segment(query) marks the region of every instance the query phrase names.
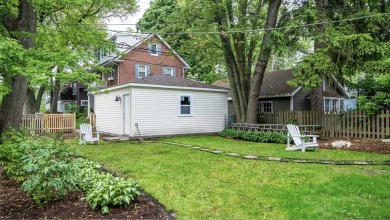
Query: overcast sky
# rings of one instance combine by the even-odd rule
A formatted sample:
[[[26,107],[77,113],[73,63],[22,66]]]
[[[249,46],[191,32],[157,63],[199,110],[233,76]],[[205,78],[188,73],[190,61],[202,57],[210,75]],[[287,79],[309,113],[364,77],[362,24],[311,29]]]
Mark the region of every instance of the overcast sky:
[[[109,30],[126,31],[130,26],[133,30],[137,30],[136,29],[135,25],[138,21],[143,15],[145,11],[149,8],[150,2],[152,0],[138,0],[138,10],[135,14],[135,15],[130,17],[126,20],[122,21],[118,18],[117,18],[112,19],[108,22],[107,27]]]

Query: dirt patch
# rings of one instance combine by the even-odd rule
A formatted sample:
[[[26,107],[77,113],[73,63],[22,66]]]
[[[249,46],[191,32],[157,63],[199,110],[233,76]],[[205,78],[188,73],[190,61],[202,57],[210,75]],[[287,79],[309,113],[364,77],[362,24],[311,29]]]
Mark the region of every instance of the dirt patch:
[[[89,208],[88,204],[82,199],[82,192],[70,193],[64,200],[48,204],[41,208],[35,204],[33,202],[20,187],[21,184],[8,178],[3,174],[0,173],[0,219],[36,219],[40,218],[57,219],[174,219],[172,213],[166,211],[164,207],[148,194],[144,192],[139,196],[138,200],[133,203],[128,207],[110,207],[111,214],[107,215],[103,215],[99,209],[95,211]]]
[[[356,151],[365,152],[369,152],[383,154],[390,154],[390,143],[382,143],[382,141],[377,139],[348,139],[344,138],[346,139],[336,139],[318,140],[319,146],[319,147],[323,149],[344,150]],[[334,148],[331,144],[335,141],[341,141],[339,140],[351,142],[351,147]]]

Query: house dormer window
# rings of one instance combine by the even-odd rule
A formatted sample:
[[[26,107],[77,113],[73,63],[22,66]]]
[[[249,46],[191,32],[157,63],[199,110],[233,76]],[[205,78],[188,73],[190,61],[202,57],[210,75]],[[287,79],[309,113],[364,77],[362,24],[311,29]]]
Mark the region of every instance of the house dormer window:
[[[148,44],[148,52],[150,55],[157,56],[161,55],[161,44],[149,43]]]
[[[172,67],[163,67],[163,74],[166,75],[176,76],[176,68]]]

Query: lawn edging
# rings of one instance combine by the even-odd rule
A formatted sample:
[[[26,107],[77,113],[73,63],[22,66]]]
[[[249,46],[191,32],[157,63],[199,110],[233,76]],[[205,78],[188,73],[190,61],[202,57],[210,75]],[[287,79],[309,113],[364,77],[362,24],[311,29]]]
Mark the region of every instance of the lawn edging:
[[[390,161],[385,161],[381,162],[368,160],[364,161],[365,160],[324,160],[310,159],[292,158],[276,157],[260,155],[248,155],[231,152],[226,152],[206,147],[195,145],[183,144],[175,142],[163,141],[145,141],[151,143],[160,143],[184,147],[191,149],[210,153],[215,154],[234,157],[249,160],[255,160],[268,161],[281,162],[304,163],[320,164],[327,165],[390,165]]]

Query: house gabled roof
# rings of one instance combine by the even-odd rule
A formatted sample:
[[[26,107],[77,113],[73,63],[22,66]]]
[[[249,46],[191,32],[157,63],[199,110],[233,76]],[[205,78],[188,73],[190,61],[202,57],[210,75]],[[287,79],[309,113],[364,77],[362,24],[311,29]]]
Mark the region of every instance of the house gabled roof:
[[[118,47],[120,51],[127,54],[127,53],[143,44],[145,41],[149,40],[154,37],[155,37],[159,40],[171,51],[173,55],[181,61],[185,66],[185,68],[190,68],[190,67],[186,61],[174,50],[171,47],[162,37],[157,34],[122,34],[118,35],[114,35],[109,39],[114,39],[118,37],[119,36],[126,36],[126,41],[124,42],[116,42],[118,43]],[[110,60],[111,61],[120,60],[121,56],[117,56]],[[121,49],[121,48],[125,48],[126,49]]]
[[[208,84],[188,79],[175,77],[168,75],[158,74],[154,74],[148,76],[144,78],[140,78],[133,81],[113,86],[108,89],[109,91],[127,87],[145,87],[162,88],[177,89],[200,90],[209,91],[224,92],[228,93],[229,89],[222,87]]]
[[[262,84],[260,94],[260,98],[283,97],[289,97],[294,95],[304,87],[300,86],[296,88],[290,86],[287,82],[294,79],[293,70],[289,69],[288,70],[274,71],[265,73]],[[332,92],[324,91],[324,96],[327,97],[348,97],[348,96],[338,82],[335,77],[332,77],[336,85],[339,89],[341,91],[342,95]],[[214,85],[221,86],[226,88],[230,88],[228,80],[219,80],[212,84]]]
[[[301,89],[301,87],[295,88],[294,88],[287,84],[287,82],[295,78],[294,77],[294,76],[291,69],[287,69],[289,70],[276,71],[272,72],[266,72],[264,76],[262,85],[260,93],[260,97],[276,97],[291,96]]]

